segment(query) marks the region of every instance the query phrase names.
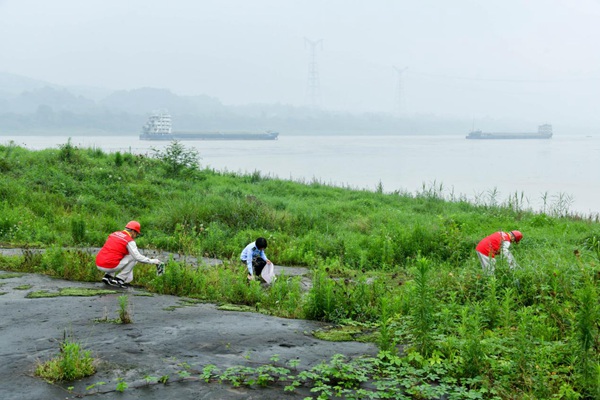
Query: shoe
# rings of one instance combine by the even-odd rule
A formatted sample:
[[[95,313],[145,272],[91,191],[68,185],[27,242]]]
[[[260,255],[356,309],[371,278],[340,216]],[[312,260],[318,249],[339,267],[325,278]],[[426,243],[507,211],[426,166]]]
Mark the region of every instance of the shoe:
[[[114,278],[115,286],[117,286],[123,288],[130,288],[131,286],[131,284],[129,283],[127,283],[120,278],[116,277]]]
[[[112,276],[108,274],[104,274],[106,275],[102,278],[102,282],[110,286],[120,286],[116,279]]]

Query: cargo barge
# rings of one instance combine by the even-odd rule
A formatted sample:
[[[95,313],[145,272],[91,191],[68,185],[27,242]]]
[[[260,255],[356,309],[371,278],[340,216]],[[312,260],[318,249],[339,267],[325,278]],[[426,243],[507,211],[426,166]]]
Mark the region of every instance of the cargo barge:
[[[545,124],[538,127],[538,132],[521,133],[517,132],[513,133],[487,132],[483,132],[480,130],[473,131],[469,133],[466,137],[466,139],[549,139],[553,137],[552,125]]]
[[[200,131],[196,132],[192,131],[184,131],[178,132],[172,130],[172,119],[170,115],[166,113],[156,113],[151,115],[146,123],[142,128],[142,132],[139,137],[140,140],[277,140],[279,133],[270,131],[264,132],[236,131]]]

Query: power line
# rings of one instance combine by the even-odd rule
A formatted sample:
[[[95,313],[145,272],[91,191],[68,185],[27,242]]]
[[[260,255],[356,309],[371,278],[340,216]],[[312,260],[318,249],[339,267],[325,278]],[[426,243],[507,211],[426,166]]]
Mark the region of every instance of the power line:
[[[554,83],[583,81],[596,81],[600,80],[600,77],[594,78],[567,78],[545,79],[519,79],[497,78],[479,78],[473,77],[459,76],[440,74],[425,73],[421,72],[410,71],[409,73],[414,75],[418,75],[432,77],[436,78],[453,79],[459,80],[478,81],[496,82],[529,83]]]

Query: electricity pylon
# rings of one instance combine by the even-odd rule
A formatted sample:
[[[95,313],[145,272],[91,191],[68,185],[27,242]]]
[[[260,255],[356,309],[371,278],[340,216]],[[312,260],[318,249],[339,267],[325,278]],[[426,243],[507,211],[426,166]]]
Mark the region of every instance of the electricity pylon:
[[[307,44],[310,45],[310,55],[307,85],[307,96],[310,106],[314,109],[319,108],[321,104],[321,98],[318,65],[316,59],[316,50],[318,46],[322,47],[323,40],[321,39],[314,41],[304,38],[305,48]]]
[[[397,115],[402,115],[405,111],[405,103],[403,83],[403,74],[407,69],[407,67],[401,68],[394,66],[393,67],[397,73],[397,78],[395,94],[395,106],[394,110]]]

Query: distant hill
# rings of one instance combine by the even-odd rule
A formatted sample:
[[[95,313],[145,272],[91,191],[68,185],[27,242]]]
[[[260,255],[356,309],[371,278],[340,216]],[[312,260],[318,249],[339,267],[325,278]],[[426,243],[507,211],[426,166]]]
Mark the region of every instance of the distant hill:
[[[25,91],[29,91],[45,87],[57,86],[44,81],[30,78],[14,74],[4,72],[0,72],[0,97],[10,97],[18,95]]]
[[[207,108],[212,109],[221,109],[223,107],[219,100],[206,96],[199,96],[189,97],[177,95],[166,89],[146,88],[131,90],[121,90],[113,93],[98,103],[110,111],[122,111],[135,114],[147,114],[155,110],[167,110],[172,114],[196,114],[203,113]]]
[[[41,88],[23,92],[10,101],[9,111],[14,113],[25,114],[33,113],[43,106],[51,108],[54,111],[66,111],[78,113],[92,113],[96,111],[97,107],[95,102],[82,96],[75,96],[67,90],[46,86]]]

